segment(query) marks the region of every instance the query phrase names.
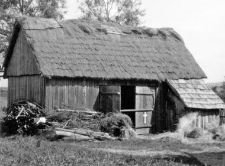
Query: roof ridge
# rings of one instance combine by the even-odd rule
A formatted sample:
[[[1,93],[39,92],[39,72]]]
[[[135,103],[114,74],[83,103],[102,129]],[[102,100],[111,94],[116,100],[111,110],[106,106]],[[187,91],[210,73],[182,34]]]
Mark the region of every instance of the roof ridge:
[[[31,30],[44,30],[49,29],[64,28],[68,26],[75,25],[75,24],[84,32],[89,34],[94,33],[95,30],[107,33],[113,32],[112,33],[120,35],[127,34],[127,35],[132,34],[140,35],[143,34],[147,35],[150,37],[156,36],[160,36],[164,38],[165,39],[169,37],[173,38],[183,43],[185,43],[184,42],[181,36],[172,28],[164,28],[166,27],[161,28],[139,27],[132,26],[128,25],[121,25],[116,23],[108,22],[104,22],[89,20],[76,19],[62,20],[58,21],[60,20],[46,18],[36,17],[21,16],[16,18],[17,22],[18,23],[24,28],[22,29]]]

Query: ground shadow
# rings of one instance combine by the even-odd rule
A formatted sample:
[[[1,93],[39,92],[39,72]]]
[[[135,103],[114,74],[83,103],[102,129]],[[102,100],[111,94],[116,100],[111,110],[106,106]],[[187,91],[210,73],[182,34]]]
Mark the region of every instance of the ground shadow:
[[[172,156],[164,158],[164,160],[171,161],[182,164],[186,164],[196,166],[204,166],[206,165],[199,160],[199,159],[192,155],[188,154],[187,155],[187,156],[178,155],[174,156]]]

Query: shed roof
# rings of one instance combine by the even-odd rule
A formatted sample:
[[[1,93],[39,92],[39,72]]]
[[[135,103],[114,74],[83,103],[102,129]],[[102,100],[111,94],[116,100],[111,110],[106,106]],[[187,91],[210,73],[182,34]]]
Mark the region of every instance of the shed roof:
[[[16,39],[20,30],[24,31],[27,39],[37,61],[39,68],[41,74],[47,77],[71,77],[69,78],[81,77],[105,79],[112,79],[157,80],[159,81],[167,79],[197,79],[206,78],[206,76],[186,47],[180,35],[170,28],[164,28],[158,29],[123,26],[111,23],[93,22],[87,22],[79,20],[71,20],[57,21],[53,19],[23,17],[17,19],[14,34],[4,64],[6,68],[9,63],[12,54],[12,50],[15,44]]]
[[[181,99],[185,105],[185,106],[189,108],[208,109],[223,109],[225,108],[225,104],[224,103],[214,91],[206,84],[205,84],[203,80],[185,80],[182,79],[178,80],[168,80],[168,82],[170,86],[176,94],[178,94]]]

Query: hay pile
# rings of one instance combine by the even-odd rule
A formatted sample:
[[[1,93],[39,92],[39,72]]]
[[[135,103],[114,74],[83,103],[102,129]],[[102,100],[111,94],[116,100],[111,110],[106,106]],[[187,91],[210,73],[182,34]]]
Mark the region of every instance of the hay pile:
[[[179,121],[177,128],[177,129],[176,133],[177,132],[183,137],[188,135],[188,133],[189,133],[195,128],[194,125],[195,127],[194,121],[196,120],[198,113],[190,113],[180,118]]]
[[[225,141],[225,125],[218,126],[218,122],[212,121],[212,122],[205,125],[205,129],[195,127],[195,122],[197,118],[198,114],[198,113],[194,112],[196,113],[191,113],[187,114],[181,118],[180,117],[179,122],[177,126],[177,130],[174,132],[168,132],[160,134],[152,138],[155,139],[159,139],[170,138],[178,140],[184,142],[189,143],[195,141],[206,142],[213,142],[214,140],[221,141]]]
[[[101,121],[101,131],[109,133],[111,135],[118,137],[122,137],[127,139],[130,138],[136,138],[137,134],[136,133],[132,127],[133,125],[131,120],[129,116],[121,113],[108,113]]]

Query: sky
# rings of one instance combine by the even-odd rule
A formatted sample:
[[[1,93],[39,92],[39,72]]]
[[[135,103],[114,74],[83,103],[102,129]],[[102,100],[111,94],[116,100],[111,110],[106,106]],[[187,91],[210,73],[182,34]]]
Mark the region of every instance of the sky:
[[[146,14],[142,20],[142,26],[151,27],[153,28],[170,27],[172,28],[180,34],[184,40],[185,44],[207,76],[206,82],[220,82],[225,80],[225,8],[225,0],[142,0],[142,8],[146,10]],[[78,18],[81,14],[78,8],[78,4],[77,0],[67,0],[67,13],[65,18],[68,19]]]

